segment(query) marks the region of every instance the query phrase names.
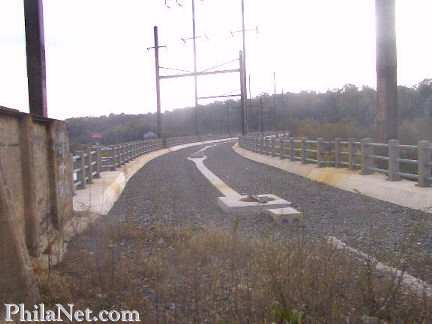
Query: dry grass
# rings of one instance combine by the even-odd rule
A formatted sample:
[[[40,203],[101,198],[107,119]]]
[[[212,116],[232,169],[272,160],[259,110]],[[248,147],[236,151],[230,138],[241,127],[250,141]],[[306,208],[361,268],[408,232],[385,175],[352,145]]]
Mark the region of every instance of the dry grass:
[[[96,310],[107,308],[139,309],[143,323],[363,323],[375,318],[388,323],[430,323],[432,319],[431,301],[424,298],[419,298],[400,288],[398,280],[392,280],[374,271],[373,265],[361,262],[323,242],[307,243],[301,236],[287,241],[275,241],[270,239],[248,240],[239,237],[236,225],[231,232],[215,229],[191,228],[176,228],[161,226],[143,228],[124,223],[91,230],[87,236],[95,239],[94,250],[73,248],[63,264],[40,281],[46,303],[69,302]]]

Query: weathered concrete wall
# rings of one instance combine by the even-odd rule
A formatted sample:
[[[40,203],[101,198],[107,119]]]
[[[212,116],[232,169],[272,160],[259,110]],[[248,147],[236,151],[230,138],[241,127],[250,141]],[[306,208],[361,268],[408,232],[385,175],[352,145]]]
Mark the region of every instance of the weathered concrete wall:
[[[56,120],[36,118],[20,112],[0,107],[0,168],[3,191],[0,191],[2,204],[0,208],[0,224],[5,225],[0,227],[0,304],[5,300],[16,302],[20,300],[28,300],[22,289],[22,276],[30,275],[31,267],[26,260],[31,260],[35,264],[46,259],[42,257],[48,254],[53,258],[57,258],[62,253],[63,235],[63,224],[72,217],[72,164],[69,151],[69,143],[65,123]],[[18,277],[17,273],[23,274]]]

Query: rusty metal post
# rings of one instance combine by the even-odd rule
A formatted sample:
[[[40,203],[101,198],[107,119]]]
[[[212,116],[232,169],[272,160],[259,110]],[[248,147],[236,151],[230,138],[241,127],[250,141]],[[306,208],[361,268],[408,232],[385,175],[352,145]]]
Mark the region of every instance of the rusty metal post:
[[[44,117],[48,117],[47,106],[46,74],[45,51],[44,26],[43,8],[43,4],[42,0],[24,0],[25,29],[26,33],[27,70],[28,80],[28,92],[30,113],[36,115]]]
[[[395,0],[375,0],[376,12],[376,23],[377,29],[376,40],[376,61],[377,83],[377,108],[376,127],[377,137],[381,142],[385,142],[389,140],[398,138],[398,123],[397,82],[397,53],[396,42],[395,19]]]

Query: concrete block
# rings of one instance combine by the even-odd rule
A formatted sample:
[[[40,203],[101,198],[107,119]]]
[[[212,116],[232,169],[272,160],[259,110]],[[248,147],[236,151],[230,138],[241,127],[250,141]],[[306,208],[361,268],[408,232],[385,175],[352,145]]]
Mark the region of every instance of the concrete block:
[[[291,203],[275,195],[269,194],[265,194],[263,195],[256,195],[260,198],[268,198],[272,200],[270,201],[261,203],[256,201],[251,201],[248,199],[248,195],[221,197],[219,197],[217,201],[219,206],[224,212],[229,213],[241,215],[259,214],[270,208],[275,208],[288,207]]]
[[[280,223],[287,223],[302,222],[303,220],[303,213],[291,207],[285,207],[281,208],[270,209],[266,210],[267,215],[268,214],[272,217],[275,222]]]

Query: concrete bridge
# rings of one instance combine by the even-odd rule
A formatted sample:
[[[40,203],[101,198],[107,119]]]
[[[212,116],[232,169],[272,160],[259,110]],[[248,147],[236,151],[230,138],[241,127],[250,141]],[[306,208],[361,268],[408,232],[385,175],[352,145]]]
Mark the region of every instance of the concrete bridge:
[[[430,263],[422,261],[431,260],[432,238],[431,208],[432,204],[431,171],[431,144],[423,141],[417,146],[403,146],[392,140],[387,144],[376,144],[368,140],[318,140],[296,139],[285,134],[251,135],[238,139],[194,137],[144,141],[104,147],[88,147],[71,155],[69,151],[68,140],[63,123],[3,109],[0,120],[9,135],[2,137],[2,153],[0,174],[2,178],[1,207],[2,233],[2,286],[7,288],[4,300],[36,300],[38,295],[33,269],[49,268],[62,260],[75,235],[82,232],[97,219],[103,222],[120,222],[131,216],[138,222],[231,227],[234,220],[239,222],[241,232],[248,236],[260,235],[266,232],[276,237],[291,237],[300,233],[310,240],[325,238],[342,246],[349,246],[361,255],[370,254],[379,261],[391,263],[388,256],[416,233],[413,253],[406,256],[411,280],[419,286],[432,284]],[[29,136],[40,139],[40,144],[29,146]],[[402,164],[418,166],[406,169]],[[405,150],[412,152],[406,156]]]
[[[242,137],[237,145],[237,139],[192,138],[167,141],[136,142],[107,147],[89,147],[71,156],[65,123],[48,118],[45,82],[45,65],[42,0],[25,1],[28,60],[30,115],[4,108],[0,109],[0,145],[2,149],[0,160],[0,250],[0,302],[34,302],[40,298],[35,273],[41,268],[49,268],[62,260],[68,248],[80,245],[90,251],[92,242],[78,242],[72,238],[98,218],[102,222],[119,222],[131,217],[138,223],[149,223],[230,227],[234,221],[239,222],[241,232],[248,236],[269,234],[278,239],[300,234],[309,240],[325,239],[339,247],[347,248],[360,257],[371,255],[385,271],[400,271],[385,264],[393,264],[388,256],[409,242],[413,247],[406,256],[408,275],[403,275],[403,283],[419,292],[431,295],[432,271],[432,227],[430,215],[432,203],[431,174],[431,144],[422,140],[417,146],[400,145],[396,140],[384,141],[397,137],[397,71],[394,23],[394,1],[377,0],[377,78],[378,82],[377,115],[377,136],[382,142],[348,140],[298,139],[290,137],[264,136]]]

